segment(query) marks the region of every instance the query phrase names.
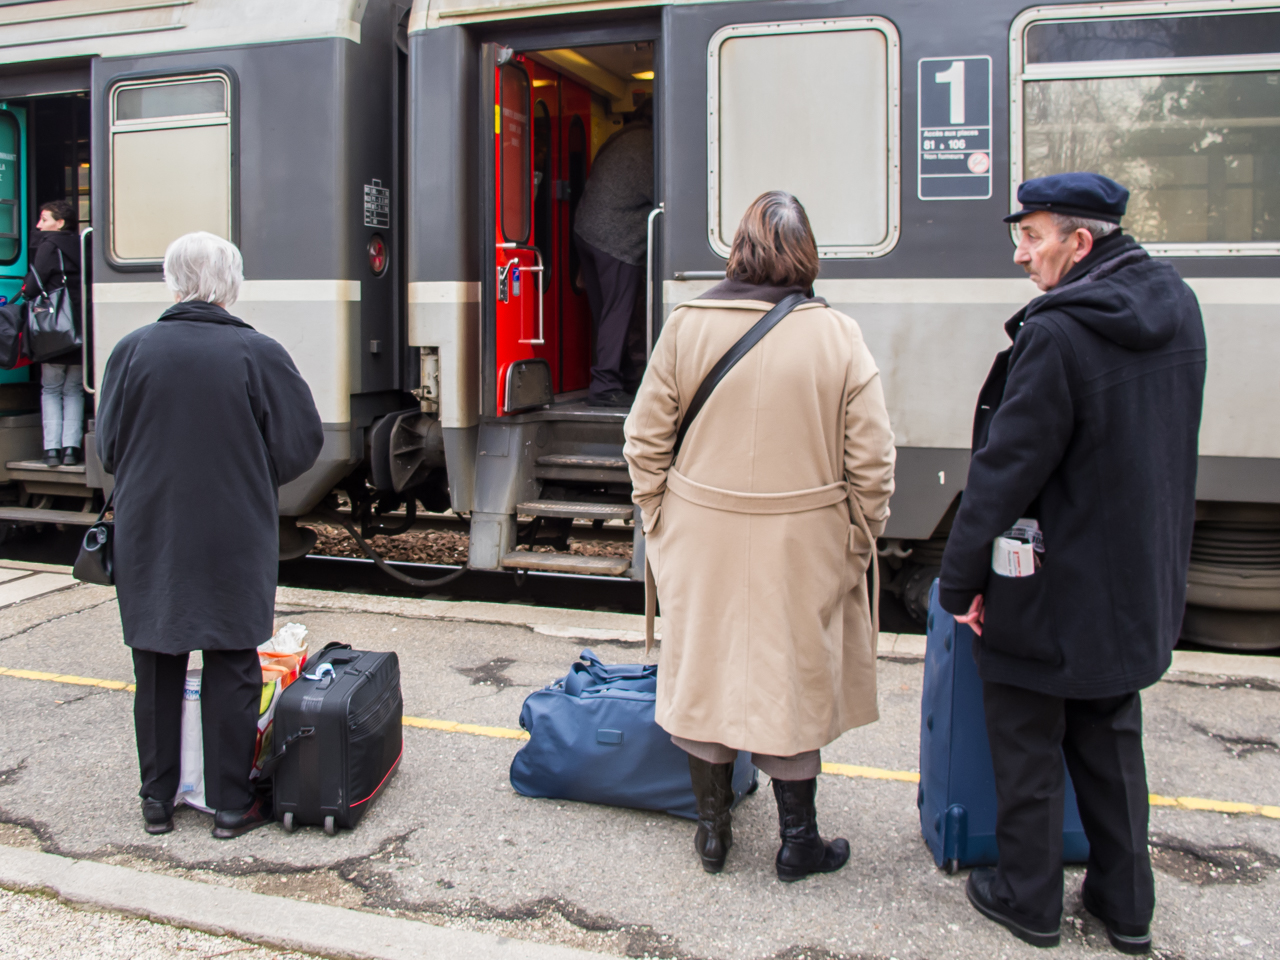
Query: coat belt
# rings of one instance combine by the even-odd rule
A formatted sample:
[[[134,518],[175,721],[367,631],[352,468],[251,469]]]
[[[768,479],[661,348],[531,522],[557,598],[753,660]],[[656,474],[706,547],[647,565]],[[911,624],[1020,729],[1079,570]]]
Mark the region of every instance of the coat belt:
[[[788,514],[806,512],[844,502],[848,497],[848,483],[842,481],[815,488],[775,493],[745,493],[718,488],[694,482],[671,467],[667,474],[666,483],[668,491],[691,503],[717,510],[745,514]]]

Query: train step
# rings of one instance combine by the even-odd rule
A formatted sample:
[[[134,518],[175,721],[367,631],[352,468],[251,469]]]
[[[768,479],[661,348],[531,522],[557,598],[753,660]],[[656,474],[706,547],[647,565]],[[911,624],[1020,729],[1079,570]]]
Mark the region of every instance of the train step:
[[[93,492],[86,483],[86,468],[84,464],[72,466],[47,466],[43,460],[8,460],[5,465],[9,479],[22,482],[26,492],[42,495],[92,497]]]
[[[634,507],[629,504],[618,504],[549,500],[536,500],[517,504],[516,511],[518,515],[558,518],[582,518],[595,520],[628,519],[634,516]]]
[[[513,551],[502,557],[502,566],[509,569],[610,576],[625,576],[632,565],[629,557],[616,557],[584,556],[570,554],[523,551]]]
[[[83,512],[10,506],[2,506],[0,510],[0,521],[18,521],[32,523],[57,523],[84,526],[90,526],[96,522],[98,514],[94,512]]]
[[[626,461],[619,455],[555,454],[538,457],[535,463],[535,477],[546,480],[572,480],[603,483],[630,483],[630,478]]]

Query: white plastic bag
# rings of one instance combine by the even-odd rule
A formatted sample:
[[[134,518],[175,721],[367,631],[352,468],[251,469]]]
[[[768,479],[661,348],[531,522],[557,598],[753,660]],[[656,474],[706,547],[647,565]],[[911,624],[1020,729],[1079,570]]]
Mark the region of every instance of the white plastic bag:
[[[181,732],[180,784],[174,801],[175,805],[182,803],[208,813],[214,812],[205,802],[202,729],[200,696],[202,671],[198,669],[188,670],[184,687]]]

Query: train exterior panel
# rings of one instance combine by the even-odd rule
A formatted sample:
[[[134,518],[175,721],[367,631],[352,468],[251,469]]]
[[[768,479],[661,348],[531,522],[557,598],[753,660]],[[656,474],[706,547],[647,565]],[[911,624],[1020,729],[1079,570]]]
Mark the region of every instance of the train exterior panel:
[[[200,226],[233,238],[245,252],[246,282],[236,313],[285,344],[312,388],[327,434],[317,467],[281,492],[282,517],[303,517],[337,488],[361,520],[401,506],[453,511],[470,521],[472,568],[640,575],[644,536],[636,529],[632,562],[586,562],[563,553],[574,521],[633,522],[620,432],[625,413],[584,403],[592,344],[572,225],[594,154],[648,97],[653,99],[656,176],[643,314],[632,350],[640,367],[670,310],[718,282],[741,208],[764,188],[790,189],[811,210],[823,262],[816,292],[857,320],[880,366],[898,445],[898,486],[882,551],[894,571],[889,586],[923,596],[967,472],[972,406],[992,356],[1006,344],[1001,322],[1038,293],[1012,262],[1013,238],[1003,221],[1021,179],[1063,169],[1097,168],[1134,188],[1128,226],[1155,255],[1172,258],[1202,302],[1210,349],[1198,492],[1209,560],[1251,555],[1246,541],[1280,524],[1280,422],[1272,415],[1280,344],[1280,5],[1273,0],[1132,0],[1122,3],[926,2],[909,5],[840,0],[643,3],[603,0],[333,0],[263,5],[240,0],[101,5],[64,0],[0,7],[0,109],[22,122],[18,216],[24,250],[36,206],[62,177],[92,230],[91,388],[117,339],[165,309],[158,259],[172,236]],[[22,484],[17,506],[0,502],[0,521],[11,522],[54,487],[24,466],[4,475]],[[77,492],[88,499],[111,481],[91,459]],[[1280,613],[1280,590],[1270,599],[1236,607]],[[554,556],[523,548],[558,543]]]

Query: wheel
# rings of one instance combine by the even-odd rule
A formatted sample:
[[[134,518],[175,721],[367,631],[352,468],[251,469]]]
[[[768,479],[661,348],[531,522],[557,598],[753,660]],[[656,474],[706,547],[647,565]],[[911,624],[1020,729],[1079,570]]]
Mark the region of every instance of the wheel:
[[[330,815],[325,817],[324,824],[324,831],[327,835],[332,836],[336,835],[336,828],[334,816]]]
[[[944,870],[949,875],[954,875],[959,869],[958,859],[950,858],[944,861]]]
[[[282,822],[283,828],[288,833],[293,833],[296,829],[295,816],[293,812],[287,812],[283,815]]]

